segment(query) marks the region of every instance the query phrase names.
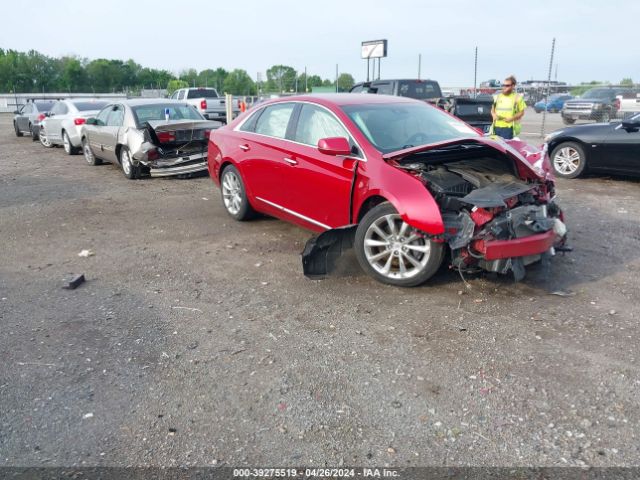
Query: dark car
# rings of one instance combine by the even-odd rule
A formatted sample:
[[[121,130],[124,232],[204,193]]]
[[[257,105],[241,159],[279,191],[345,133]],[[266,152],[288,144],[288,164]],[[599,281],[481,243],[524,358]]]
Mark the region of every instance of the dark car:
[[[630,175],[640,175],[640,112],[621,122],[615,122],[603,124],[593,124],[570,127],[556,131],[547,136],[545,143],[550,154],[552,167],[558,176],[568,178],[575,178],[588,171]]]
[[[442,92],[439,83],[436,81],[427,79],[423,80],[415,79],[400,79],[398,80],[377,80],[369,82],[363,82],[355,85],[351,88],[350,93],[364,93],[401,96],[427,101],[435,105],[442,97]]]
[[[608,122],[616,117],[617,113],[620,108],[620,101],[618,97],[630,98],[635,96],[634,90],[628,88],[624,88],[602,87],[604,88],[593,88],[584,93],[581,97],[566,101],[561,111],[562,121],[567,125],[574,124],[576,120],[595,120],[601,122]]]
[[[32,101],[22,106],[14,112],[13,126],[17,137],[22,137],[25,133],[30,135],[34,141],[38,140],[38,134],[40,129],[39,125],[56,102],[54,101]]]

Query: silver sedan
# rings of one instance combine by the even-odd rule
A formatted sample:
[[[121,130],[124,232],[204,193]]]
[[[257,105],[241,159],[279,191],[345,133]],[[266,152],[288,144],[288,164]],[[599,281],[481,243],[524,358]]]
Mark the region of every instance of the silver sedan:
[[[148,173],[153,177],[191,174],[207,169],[207,150],[210,131],[221,126],[220,122],[206,120],[193,106],[184,102],[162,99],[140,99],[119,101],[109,104],[95,116],[87,119],[81,130],[81,139],[84,156],[89,164],[96,165],[104,161],[110,162],[120,166],[125,176],[130,179],[137,179],[143,174]]]
[[[70,155],[80,152],[81,147],[81,135],[80,137],[81,126],[85,123],[87,118],[93,117],[103,108],[109,103],[109,102],[86,99],[76,99],[72,100],[62,100],[55,103],[40,124],[40,140],[43,146],[47,147],[51,147],[55,145],[63,145],[66,153]]]

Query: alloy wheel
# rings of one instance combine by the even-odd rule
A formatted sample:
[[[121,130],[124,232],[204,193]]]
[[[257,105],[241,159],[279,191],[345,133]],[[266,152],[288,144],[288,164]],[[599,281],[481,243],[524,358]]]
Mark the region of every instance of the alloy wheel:
[[[63,146],[66,153],[69,154],[71,153],[71,146],[69,138],[66,132],[63,135]]]
[[[364,237],[364,248],[365,258],[373,269],[385,277],[392,279],[409,279],[421,273],[426,267],[430,257],[431,251],[430,241],[400,218],[399,214],[389,214],[376,219],[368,228]]]
[[[225,207],[231,215],[237,215],[241,209],[242,203],[242,188],[238,177],[232,170],[225,173],[222,182],[222,194]]]
[[[578,168],[579,168],[581,161],[580,153],[573,147],[563,147],[554,155],[553,161],[556,171],[564,175],[569,175],[575,173]]]
[[[48,148],[52,146],[46,135],[47,134],[44,134],[43,130],[41,130],[39,136],[40,141],[42,145]]]
[[[130,176],[132,171],[132,166],[128,150],[124,149],[123,149],[121,153],[121,160],[123,172],[124,172],[126,176]]]

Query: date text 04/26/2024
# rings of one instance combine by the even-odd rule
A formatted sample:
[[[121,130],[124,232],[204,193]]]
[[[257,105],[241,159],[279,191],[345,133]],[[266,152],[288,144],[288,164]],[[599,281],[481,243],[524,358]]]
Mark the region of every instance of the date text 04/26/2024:
[[[289,468],[238,468],[233,470],[233,477],[243,478],[244,477],[249,478],[251,477],[276,478],[352,478],[356,477],[369,478],[396,477],[400,474],[397,470],[384,468],[363,468],[359,469],[351,468],[307,468],[303,469]]]

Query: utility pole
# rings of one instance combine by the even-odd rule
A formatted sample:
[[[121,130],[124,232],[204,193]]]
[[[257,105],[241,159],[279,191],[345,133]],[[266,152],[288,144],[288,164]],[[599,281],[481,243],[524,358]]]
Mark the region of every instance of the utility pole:
[[[336,92],[337,94],[339,90],[338,87],[338,64],[336,64]]]
[[[550,58],[548,73],[546,89],[546,102],[548,102],[549,96],[550,84],[553,65],[556,38],[553,38],[552,42]],[[541,137],[545,137],[545,131],[546,115],[547,111],[546,106],[543,110],[543,113],[541,129]]]
[[[307,69],[306,65],[304,69],[305,81],[305,93],[308,93],[308,88],[307,73]]]
[[[421,54],[419,54],[418,57],[418,80],[422,79],[421,78]]]
[[[478,52],[478,48],[476,45],[475,50],[474,70],[474,98],[478,97],[477,96],[477,68]]]

